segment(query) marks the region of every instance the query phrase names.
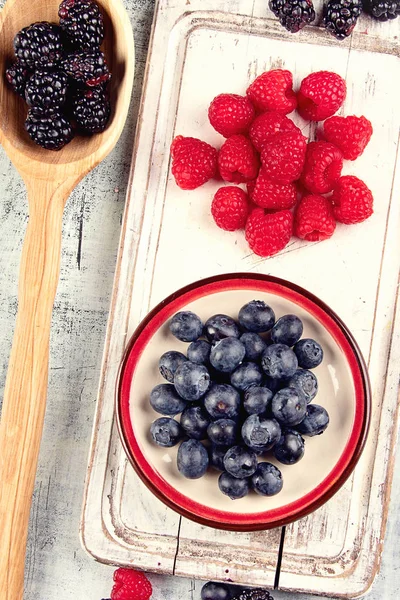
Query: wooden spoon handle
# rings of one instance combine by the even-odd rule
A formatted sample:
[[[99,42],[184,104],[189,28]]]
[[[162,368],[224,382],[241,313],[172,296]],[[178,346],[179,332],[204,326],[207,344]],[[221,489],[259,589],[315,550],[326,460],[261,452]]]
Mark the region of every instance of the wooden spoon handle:
[[[21,260],[19,284],[19,305],[12,349],[8,369],[0,426],[0,587],[2,600],[22,600],[24,584],[24,565],[29,517],[45,412],[48,377],[49,340],[52,310],[59,274],[62,219],[66,191],[44,181],[34,181],[28,185],[30,215]]]

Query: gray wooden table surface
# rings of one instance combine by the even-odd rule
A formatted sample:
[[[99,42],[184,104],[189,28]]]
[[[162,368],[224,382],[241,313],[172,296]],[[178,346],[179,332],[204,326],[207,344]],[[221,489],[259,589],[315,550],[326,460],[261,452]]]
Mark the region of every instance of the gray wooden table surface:
[[[113,569],[97,563],[82,551],[78,531],[86,466],[93,420],[101,360],[130,162],[130,157],[154,5],[154,0],[125,0],[133,24],[136,44],[136,78],[131,112],[123,136],[112,154],[77,187],[67,204],[64,216],[61,276],[53,313],[48,401],[45,425],[31,515],[26,571],[26,598],[30,600],[99,600],[110,596]],[[28,217],[25,191],[23,183],[0,147],[0,397],[3,392],[17,306],[17,285],[20,254]],[[369,597],[373,600],[397,600],[400,584],[400,460],[396,462],[389,520],[381,569]],[[197,600],[200,596],[201,582],[169,577],[150,576],[154,589],[154,600]],[[305,596],[275,592],[276,600],[305,600]]]

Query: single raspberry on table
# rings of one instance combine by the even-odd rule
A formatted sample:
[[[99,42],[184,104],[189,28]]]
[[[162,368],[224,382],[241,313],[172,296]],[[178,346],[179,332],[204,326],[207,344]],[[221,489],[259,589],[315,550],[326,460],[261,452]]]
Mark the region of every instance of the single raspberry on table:
[[[308,195],[303,197],[296,209],[294,220],[294,234],[301,239],[309,241],[321,241],[330,238],[333,234],[336,227],[336,223],[333,212],[333,206],[330,200],[320,195]]]
[[[150,600],[152,593],[152,586],[150,582],[143,573],[130,569],[119,568],[114,573],[114,585],[111,594],[111,600]]]
[[[175,137],[171,145],[172,167],[172,173],[178,186],[182,189],[187,190],[192,190],[202,185],[215,176],[217,172],[217,150],[205,142],[196,138],[180,136]]]
[[[261,170],[257,179],[253,182],[249,182],[247,185],[247,189],[251,200],[258,206],[270,210],[277,210],[290,209],[296,204],[297,198],[297,191],[296,186],[292,183],[286,184],[282,184],[274,182],[265,175],[262,170]]]
[[[227,138],[233,135],[247,133],[250,125],[255,117],[255,110],[253,105],[247,97],[234,94],[221,94],[214,98],[209,107],[208,112],[209,121],[215,130],[222,135]]]
[[[249,206],[248,197],[245,191],[238,187],[234,186],[228,186],[219,188],[214,197],[211,208],[212,215],[217,226],[226,231],[233,231],[244,228],[249,212]]]
[[[313,121],[320,121],[332,116],[342,105],[346,97],[347,88],[345,80],[336,73],[327,71],[320,71],[309,74],[302,82],[297,97],[299,114],[305,119]]]
[[[293,223],[293,218],[292,214],[289,210],[285,210],[268,214],[261,208],[256,208],[251,213],[247,221],[245,231],[245,236],[251,250],[256,254],[263,257],[268,257],[278,253],[287,245],[292,235]]]
[[[368,119],[363,116],[359,117],[353,116],[344,117],[338,116],[334,116],[325,121],[323,127],[323,131],[325,139],[334,144],[341,150],[345,159],[354,160],[358,158],[363,152],[370,140],[373,132],[372,124]]]
[[[243,183],[251,180],[257,177],[260,165],[258,156],[249,139],[242,135],[234,135],[226,140],[220,150],[218,157],[218,164],[220,175],[224,181],[236,183]]]
[[[260,111],[273,111],[285,114],[292,112],[297,107],[297,101],[296,96],[293,90],[293,78],[291,72],[287,70],[276,69],[265,72],[256,78],[254,82],[247,88],[247,95],[254,105]]]
[[[348,175],[340,178],[336,185],[332,196],[332,200],[334,207],[334,215],[337,221],[346,224],[355,224],[363,221],[370,217],[373,213],[373,197],[372,193],[364,182],[355,176]]]
[[[268,142],[264,143],[261,155],[261,160],[264,174],[276,183],[288,184],[300,178],[304,165],[307,145],[305,137],[301,133],[295,132],[280,135]]]
[[[263,143],[270,141],[279,134],[296,131],[301,132],[291,119],[280,113],[274,112],[267,112],[258,116],[253,122],[250,127],[249,136],[255,148],[261,153]]]
[[[332,191],[336,182],[340,178],[343,165],[343,156],[341,151],[334,145],[328,142],[322,141],[312,142],[307,145],[307,150],[304,168],[301,177],[301,181],[305,188],[314,194],[323,194]]]

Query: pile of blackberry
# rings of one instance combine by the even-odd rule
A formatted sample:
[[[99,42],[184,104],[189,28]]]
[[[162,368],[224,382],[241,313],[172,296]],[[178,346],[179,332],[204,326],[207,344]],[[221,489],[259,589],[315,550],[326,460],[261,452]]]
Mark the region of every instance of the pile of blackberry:
[[[60,25],[44,22],[34,23],[18,32],[14,40],[15,62],[6,69],[6,79],[15,92],[26,100],[29,109],[25,125],[30,138],[41,147],[48,150],[59,150],[72,140],[76,131],[84,135],[90,135],[104,131],[109,120],[111,109],[106,87],[111,75],[104,55],[100,48],[104,38],[103,16],[95,0],[63,0],[59,8]]]

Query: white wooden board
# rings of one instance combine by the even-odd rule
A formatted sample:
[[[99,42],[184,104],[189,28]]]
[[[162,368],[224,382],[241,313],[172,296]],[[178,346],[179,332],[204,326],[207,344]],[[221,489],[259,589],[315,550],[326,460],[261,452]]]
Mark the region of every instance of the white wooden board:
[[[341,44],[315,27],[295,37],[288,34],[274,21],[265,19],[265,1],[160,0],[156,14],[125,214],[107,337],[81,527],[84,547],[100,561],[133,565],[150,571],[270,586],[277,580],[278,551],[281,546],[281,530],[247,534],[228,533],[203,528],[178,516],[152,496],[127,464],[114,423],[114,387],[119,362],[127,339],[146,312],[172,291],[194,280],[218,273],[247,270],[276,275],[296,282],[322,298],[343,318],[355,335],[368,362],[373,390],[372,428],[367,447],[353,477],[323,509],[286,529],[278,584],[282,589],[356,598],[370,586],[378,566],[385,524],[396,431],[400,329],[395,320],[400,250],[399,177],[395,176],[398,159],[400,72],[397,39],[400,26],[391,24],[385,40],[373,36],[378,26],[365,19],[366,34],[362,22],[351,39]],[[243,93],[250,81],[263,70],[283,65],[294,73],[296,86],[311,70],[331,69],[347,78],[348,96],[343,110],[344,114],[365,114],[373,122],[375,133],[366,153],[355,163],[346,164],[345,171],[364,178],[375,195],[375,214],[369,221],[354,227],[339,226],[334,238],[321,244],[292,243],[278,256],[267,260],[251,255],[242,235],[220,232],[211,221],[209,209],[215,182],[193,192],[179,191],[169,174],[169,143],[177,133],[199,137],[220,146],[222,139],[207,122],[207,107],[212,98],[223,91]],[[305,133],[315,134],[307,125]]]

